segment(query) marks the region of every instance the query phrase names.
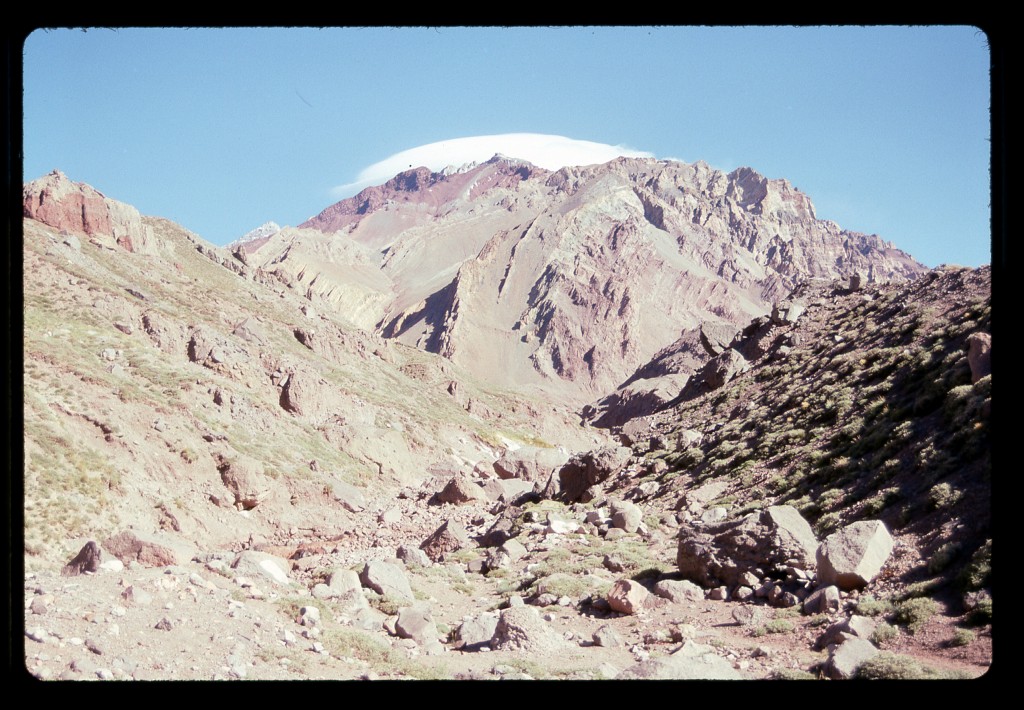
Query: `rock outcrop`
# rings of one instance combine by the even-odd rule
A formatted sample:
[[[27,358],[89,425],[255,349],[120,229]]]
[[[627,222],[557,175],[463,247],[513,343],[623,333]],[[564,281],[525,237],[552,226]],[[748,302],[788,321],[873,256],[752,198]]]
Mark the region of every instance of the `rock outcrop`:
[[[677,557],[677,564],[681,574],[709,588],[722,584],[733,586],[746,582],[742,575],[760,569],[763,574],[784,579],[798,570],[805,574],[814,571],[817,542],[809,525],[792,506],[772,506],[758,513],[750,513],[742,518],[701,526],[681,525]]]
[[[44,177],[26,184],[23,193],[23,212],[25,217],[35,219],[56,229],[91,236],[101,236],[110,238],[126,251],[146,253],[154,250],[155,246],[152,228],[143,224],[141,216],[137,209],[124,203],[108,198],[90,185],[73,182],[57,169]]]

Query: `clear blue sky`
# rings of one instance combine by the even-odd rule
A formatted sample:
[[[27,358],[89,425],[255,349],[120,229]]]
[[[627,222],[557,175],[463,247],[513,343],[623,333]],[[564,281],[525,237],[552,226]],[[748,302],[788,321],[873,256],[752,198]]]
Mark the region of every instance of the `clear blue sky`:
[[[990,261],[988,48],[985,35],[974,27],[778,28],[623,28],[135,29],[37,30],[24,45],[24,165],[26,181],[57,169],[149,214],[171,218],[216,244],[224,244],[266,221],[295,225],[334,202],[331,188],[355,181],[361,169],[406,149],[447,139],[514,132],[544,133],[615,145],[728,170],[747,164],[768,177],[788,179],[811,197],[821,218],[893,241],[930,267],[944,262],[975,266]]]

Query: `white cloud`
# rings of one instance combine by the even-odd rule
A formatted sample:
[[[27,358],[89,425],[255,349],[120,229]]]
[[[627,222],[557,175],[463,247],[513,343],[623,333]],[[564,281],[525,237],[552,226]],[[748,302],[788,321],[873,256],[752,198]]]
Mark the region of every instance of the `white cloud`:
[[[568,165],[588,165],[604,163],[617,157],[654,157],[651,153],[595,142],[571,139],[563,136],[528,133],[513,133],[487,136],[464,137],[428,144],[400,152],[362,169],[355,181],[332,188],[331,195],[338,199],[349,196],[368,186],[383,183],[403,171],[422,166],[436,172],[448,166],[459,166],[472,162],[484,162],[497,153],[527,161],[539,167],[556,170]]]

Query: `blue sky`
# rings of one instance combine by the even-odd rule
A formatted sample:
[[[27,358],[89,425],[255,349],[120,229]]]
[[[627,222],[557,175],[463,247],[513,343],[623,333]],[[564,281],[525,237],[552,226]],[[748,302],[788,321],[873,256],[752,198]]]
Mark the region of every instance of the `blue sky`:
[[[943,262],[974,266],[990,261],[988,48],[986,36],[974,27],[586,28],[442,28],[334,29],[140,29],[36,30],[24,44],[24,165],[26,181],[57,169],[149,214],[171,218],[216,244],[224,244],[268,220],[295,225],[337,200],[338,186],[355,183],[369,166],[416,146],[464,137],[510,133],[541,133],[607,144],[729,170],[746,165],[771,178],[786,178],[810,196],[820,217],[891,241],[931,267]]]

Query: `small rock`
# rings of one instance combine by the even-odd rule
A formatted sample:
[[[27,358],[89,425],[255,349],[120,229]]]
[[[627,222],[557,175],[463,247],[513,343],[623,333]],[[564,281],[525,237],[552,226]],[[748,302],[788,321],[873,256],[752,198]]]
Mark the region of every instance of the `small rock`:
[[[300,616],[299,621],[300,625],[308,627],[317,626],[321,623],[321,616],[319,608],[312,606],[305,606],[300,608]]]
[[[169,631],[174,628],[174,624],[169,618],[165,616],[158,621],[154,627],[155,629]]]
[[[41,615],[47,612],[53,602],[54,596],[47,594],[35,596],[30,605],[30,609],[33,614]]]

